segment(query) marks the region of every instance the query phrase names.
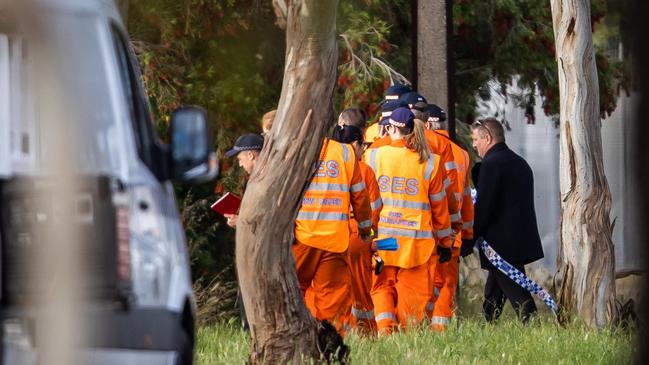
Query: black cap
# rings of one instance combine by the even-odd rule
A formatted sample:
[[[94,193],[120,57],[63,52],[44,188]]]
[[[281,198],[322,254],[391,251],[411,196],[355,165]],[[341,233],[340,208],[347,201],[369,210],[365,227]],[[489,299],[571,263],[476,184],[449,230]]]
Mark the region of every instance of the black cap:
[[[225,157],[231,157],[236,156],[239,152],[244,151],[248,151],[252,150],[261,151],[264,142],[264,138],[258,134],[251,133],[249,134],[245,134],[239,137],[236,141],[233,148],[225,153]]]

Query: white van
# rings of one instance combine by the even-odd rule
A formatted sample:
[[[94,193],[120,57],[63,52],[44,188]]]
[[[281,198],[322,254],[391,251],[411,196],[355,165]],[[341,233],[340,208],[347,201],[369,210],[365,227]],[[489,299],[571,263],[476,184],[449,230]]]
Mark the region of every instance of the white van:
[[[191,364],[195,332],[195,307],[185,236],[176,205],[171,181],[190,183],[208,181],[216,176],[218,168],[205,111],[197,107],[182,107],[171,115],[171,136],[169,145],[162,143],[156,135],[137,62],[113,0],[0,0],[0,314],[2,321],[2,359],[5,364],[47,363],[47,359],[39,358],[38,324],[31,305],[54,284],[58,273],[28,270],[35,253],[55,253],[58,243],[42,232],[62,232],[74,227],[82,236],[83,277],[80,285],[86,306],[77,314],[91,331],[78,340],[85,364]],[[61,167],[76,178],[72,198],[60,201],[56,176]],[[75,152],[69,162],[56,161],[54,149],[66,144]]]

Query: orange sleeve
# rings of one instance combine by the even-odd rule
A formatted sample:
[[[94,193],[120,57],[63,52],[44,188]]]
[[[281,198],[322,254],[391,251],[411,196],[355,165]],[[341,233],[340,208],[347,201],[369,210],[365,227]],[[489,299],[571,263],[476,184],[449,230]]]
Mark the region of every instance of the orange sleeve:
[[[361,173],[367,189],[370,201],[371,214],[372,228],[375,233],[378,232],[378,224],[381,210],[383,205],[377,180],[374,173],[370,167],[363,162],[359,162],[359,167],[361,167]]]
[[[372,224],[371,215],[370,201],[367,189],[360,170],[359,163],[354,156],[354,166],[352,178],[350,184],[350,202],[354,213],[354,217],[358,223],[359,232],[361,235],[370,236]]]
[[[446,171],[441,163],[442,159],[437,155],[433,155],[433,158],[437,159],[435,166],[435,170],[430,182],[428,194],[431,208],[433,233],[437,239],[436,243],[442,247],[450,248],[453,242],[450,240],[451,232],[451,224],[448,206],[448,201],[444,184],[446,176]]]
[[[452,147],[450,143],[445,143],[442,152],[442,161],[445,173],[444,186],[448,202],[448,210],[451,220],[451,226],[454,233],[459,234],[462,229],[462,222],[459,204],[455,196],[456,188],[458,186],[457,181],[457,165],[452,153]]]
[[[469,168],[466,173],[464,188],[462,192],[462,205],[461,209],[462,225],[462,233],[461,237],[464,239],[473,239],[473,227],[474,211],[474,207],[471,195],[470,180],[470,173],[471,169]]]

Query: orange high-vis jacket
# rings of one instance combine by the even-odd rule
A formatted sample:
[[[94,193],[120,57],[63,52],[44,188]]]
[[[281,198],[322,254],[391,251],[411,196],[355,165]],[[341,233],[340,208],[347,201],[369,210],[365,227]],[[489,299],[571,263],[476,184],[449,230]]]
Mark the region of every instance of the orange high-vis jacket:
[[[471,197],[470,176],[470,157],[467,151],[457,144],[451,141],[453,156],[457,166],[458,180],[456,191],[456,199],[460,205],[461,209],[462,227],[461,239],[473,239],[473,233],[474,205]],[[436,132],[448,138],[448,131],[444,130],[436,130]],[[458,247],[461,245],[461,241],[456,240],[455,246]]]
[[[371,216],[372,228],[374,232],[377,232],[380,213],[381,209],[383,205],[376,177],[373,171],[366,163],[359,161],[358,166],[360,170],[362,178],[365,184],[370,200]]]
[[[378,239],[395,237],[400,246],[396,252],[389,251],[380,253],[386,265],[404,268],[410,268],[427,263],[437,243],[443,247],[450,247],[451,228],[444,183],[445,172],[439,156],[434,154],[424,163],[419,163],[419,155],[406,147],[403,140],[397,140],[386,146],[370,150],[366,160],[377,177],[383,205],[380,215],[378,235]]]
[[[295,235],[296,240],[303,244],[331,252],[343,252],[347,250],[349,243],[349,235],[350,203],[353,208],[361,235],[369,235],[371,230],[371,214],[369,198],[363,181],[355,154],[351,146],[328,139],[323,143],[318,168],[306,191],[296,220]]]
[[[462,228],[462,222],[460,210],[460,205],[455,196],[453,186],[457,185],[457,167],[454,159],[450,140],[432,131],[425,130],[425,134],[427,141],[429,147],[433,153],[439,155],[445,171],[444,185],[448,201],[448,212],[451,217],[451,224],[453,231],[457,234],[461,232]],[[389,135],[374,141],[365,153],[364,158],[368,155],[368,151],[383,146],[390,145],[391,141]]]
[[[462,223],[460,211],[460,205],[454,193],[458,178],[457,167],[454,157],[450,139],[449,139],[434,132],[435,131],[426,130],[425,132],[427,140],[432,152],[440,155],[446,171],[446,177],[444,181],[444,185],[447,196],[449,209],[448,209],[451,219],[451,227],[456,234],[460,234],[462,227]]]

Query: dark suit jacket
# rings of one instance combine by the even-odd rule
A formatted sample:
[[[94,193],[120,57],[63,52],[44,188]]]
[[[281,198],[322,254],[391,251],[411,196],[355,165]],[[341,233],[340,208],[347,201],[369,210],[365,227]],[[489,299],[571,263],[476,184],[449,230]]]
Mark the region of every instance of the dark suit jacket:
[[[543,257],[543,249],[538,231],[534,203],[534,184],[532,170],[524,159],[509,149],[505,143],[498,143],[488,151],[483,159],[479,172],[479,182],[477,186],[477,202],[475,207],[474,228],[474,238],[483,237],[504,259],[513,264],[527,264],[535,261]],[[493,267],[480,251],[481,266],[486,270]]]

